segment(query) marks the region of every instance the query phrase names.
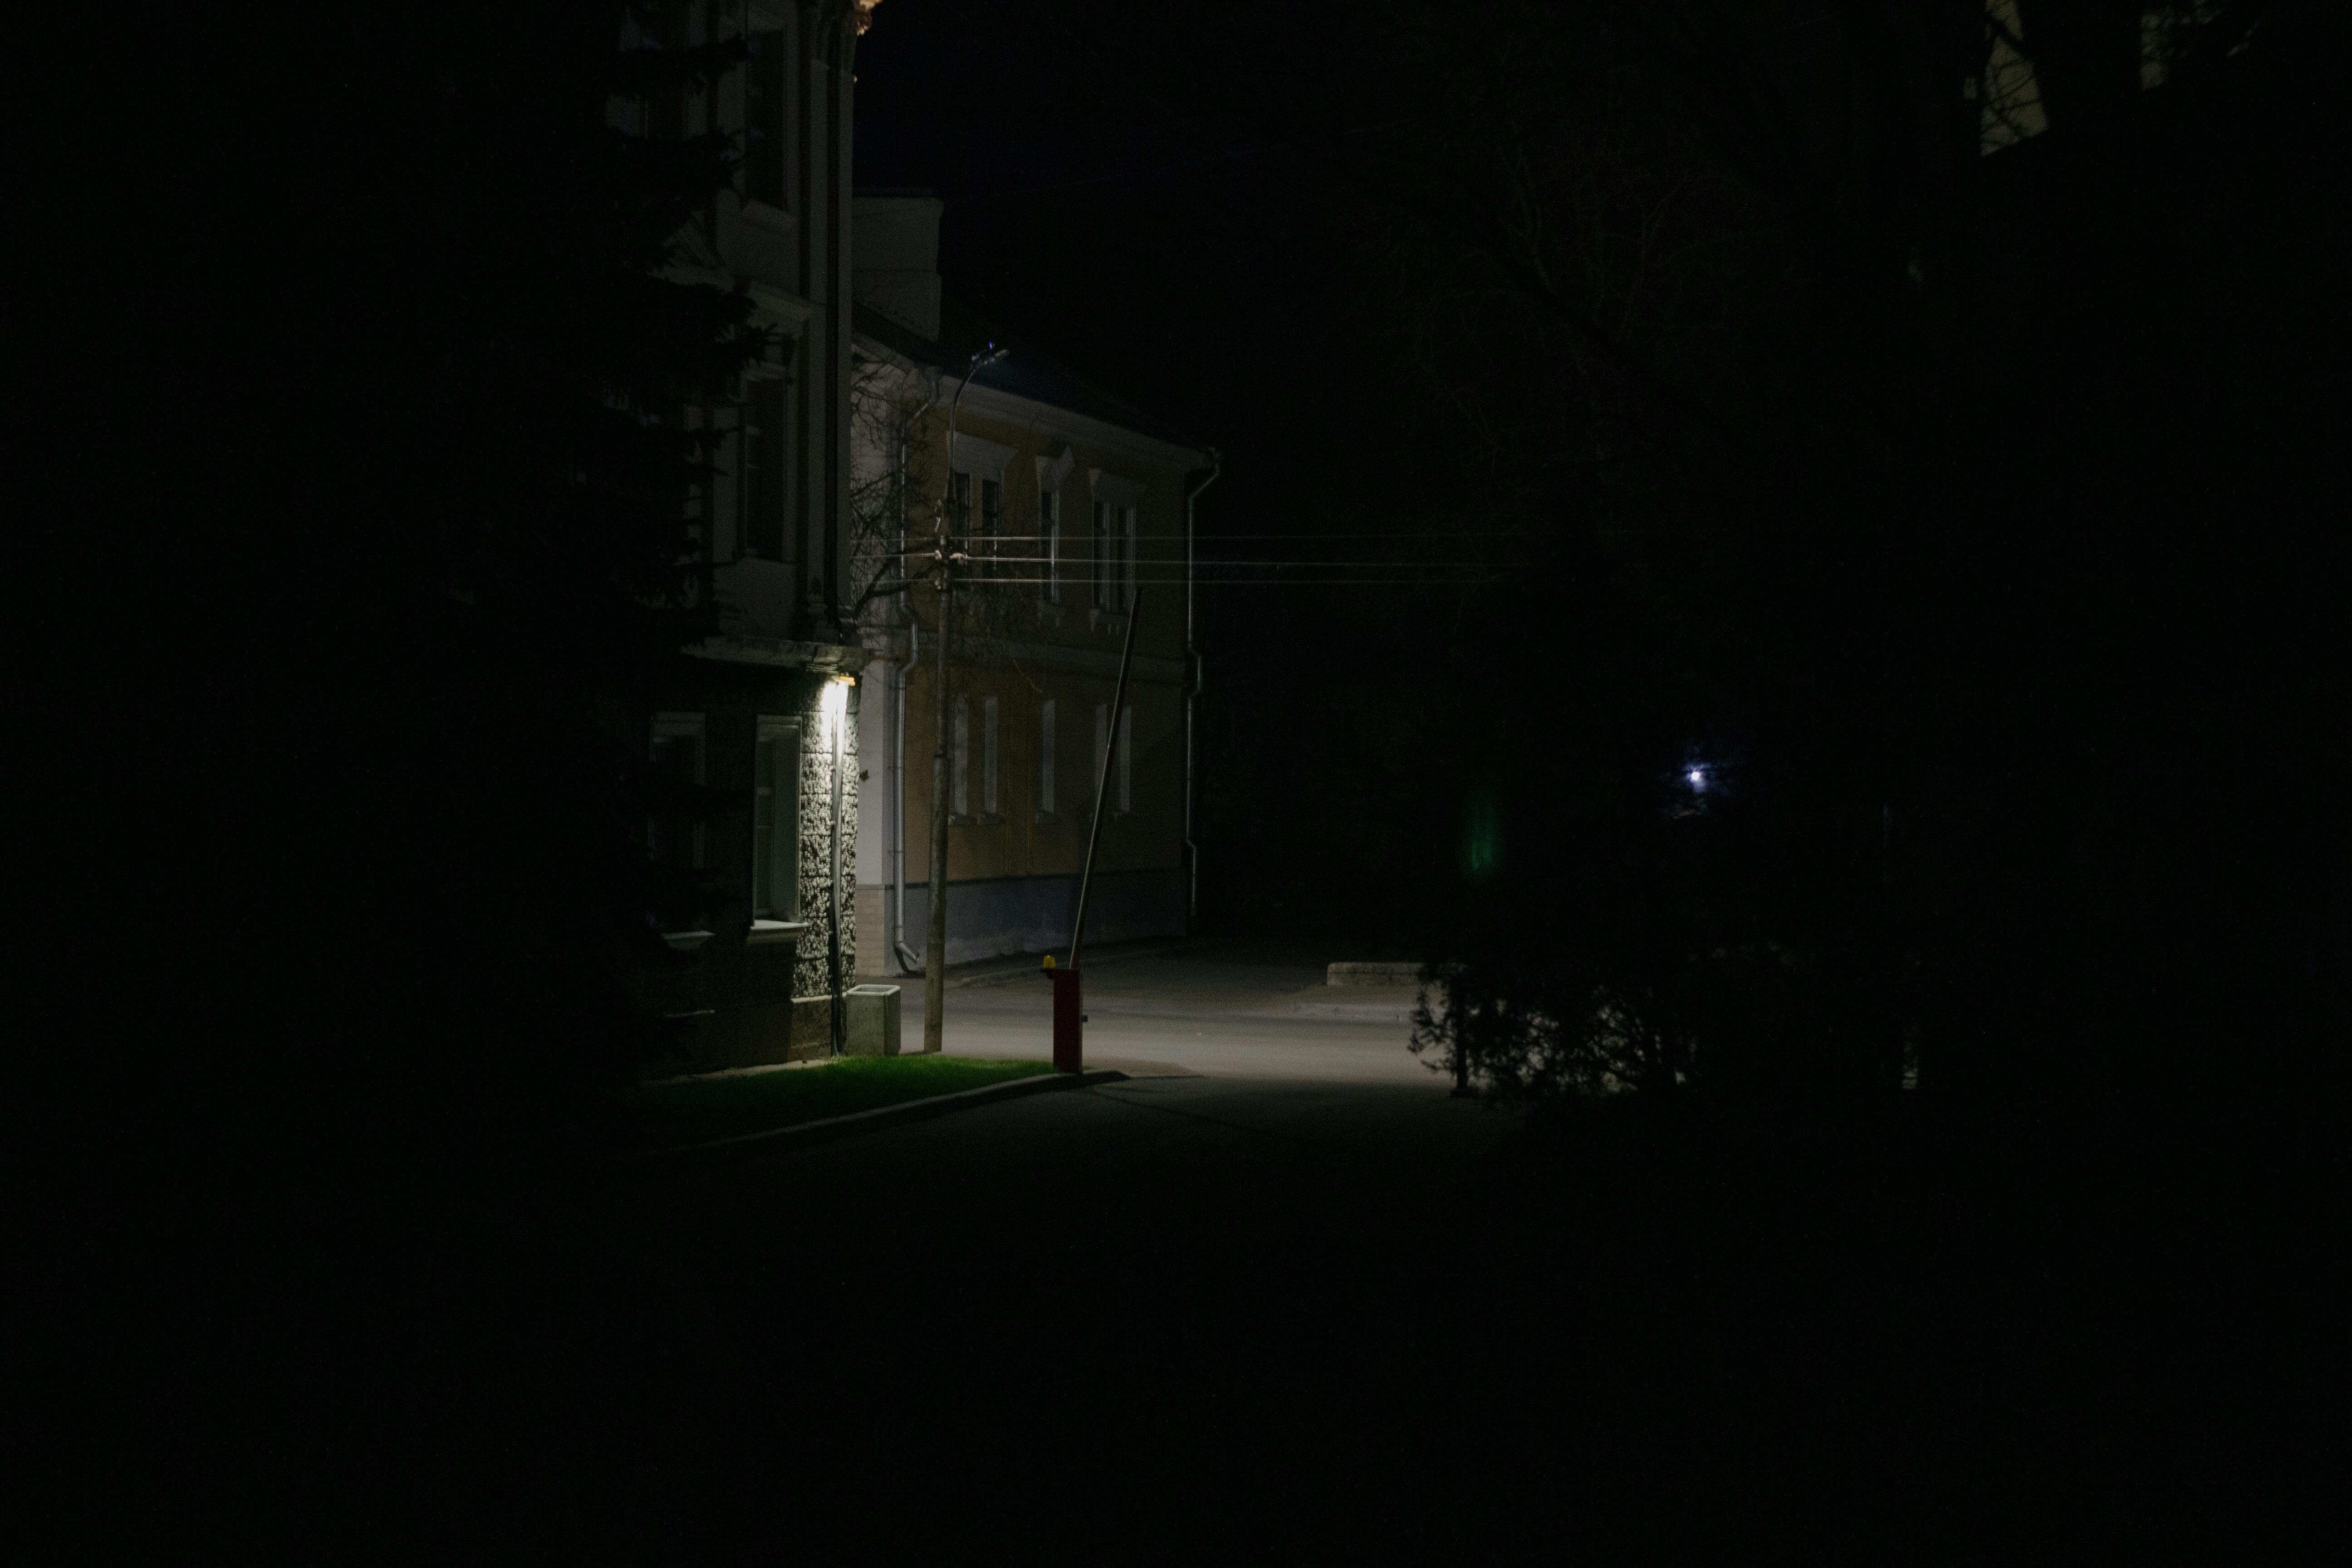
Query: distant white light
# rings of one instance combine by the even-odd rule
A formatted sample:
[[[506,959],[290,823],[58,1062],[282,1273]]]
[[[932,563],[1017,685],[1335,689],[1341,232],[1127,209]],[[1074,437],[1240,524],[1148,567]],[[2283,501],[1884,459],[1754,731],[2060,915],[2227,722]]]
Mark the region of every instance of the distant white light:
[[[1705,774],[1703,769],[1695,767],[1688,770],[1685,776],[1690,784],[1696,789],[1704,789]]]

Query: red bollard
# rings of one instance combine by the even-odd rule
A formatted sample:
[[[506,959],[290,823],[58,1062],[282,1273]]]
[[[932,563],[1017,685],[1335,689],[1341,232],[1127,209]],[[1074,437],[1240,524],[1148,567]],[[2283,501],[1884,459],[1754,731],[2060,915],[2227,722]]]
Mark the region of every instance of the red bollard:
[[[1057,1072],[1078,1073],[1082,1071],[1082,1037],[1084,1017],[1079,971],[1059,968],[1049,971],[1054,987],[1053,1062]]]

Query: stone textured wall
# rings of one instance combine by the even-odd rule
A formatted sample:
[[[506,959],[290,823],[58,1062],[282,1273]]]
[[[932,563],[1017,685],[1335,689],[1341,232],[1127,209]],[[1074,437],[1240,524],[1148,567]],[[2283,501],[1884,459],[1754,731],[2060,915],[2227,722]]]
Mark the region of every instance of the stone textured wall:
[[[833,747],[836,721],[839,725],[843,774],[840,857],[841,973],[844,987],[856,983],[856,858],[860,777],[854,689],[850,696],[850,710],[833,721],[825,713],[824,689],[822,685],[803,721],[801,764],[800,882],[802,918],[809,927],[800,942],[793,990],[798,996],[829,995],[828,948],[831,912]]]

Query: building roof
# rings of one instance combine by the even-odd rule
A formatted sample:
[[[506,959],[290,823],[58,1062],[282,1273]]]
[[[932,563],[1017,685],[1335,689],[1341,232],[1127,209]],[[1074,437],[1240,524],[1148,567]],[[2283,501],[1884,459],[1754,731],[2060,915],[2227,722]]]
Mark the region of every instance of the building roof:
[[[1084,416],[1178,447],[1205,450],[1203,444],[1168,422],[1103,388],[990,319],[948,296],[940,304],[941,328],[938,341],[927,340],[889,317],[862,303],[853,306],[856,331],[905,358],[952,376],[961,374],[975,355],[992,343],[1008,352],[976,378],[975,384]]]

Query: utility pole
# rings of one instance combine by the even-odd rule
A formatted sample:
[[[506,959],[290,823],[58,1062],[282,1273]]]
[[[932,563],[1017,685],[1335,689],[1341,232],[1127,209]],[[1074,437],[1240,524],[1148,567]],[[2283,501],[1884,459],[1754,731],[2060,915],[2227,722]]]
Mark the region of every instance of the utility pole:
[[[925,957],[924,1053],[936,1054],[943,1050],[943,1017],[950,769],[950,638],[954,570],[943,521],[938,539],[938,563],[933,583],[939,595],[937,649],[934,659],[935,710],[935,744],[931,784],[930,882]]]
[[[948,426],[948,477],[939,500],[935,544],[930,571],[939,603],[935,661],[935,739],[931,794],[930,880],[925,955],[924,1054],[942,1051],[948,866],[953,583],[956,573],[970,563],[961,541],[951,536],[945,507],[953,484],[955,419],[961,397],[976,373],[1005,353],[992,343],[972,358],[950,405]]]

